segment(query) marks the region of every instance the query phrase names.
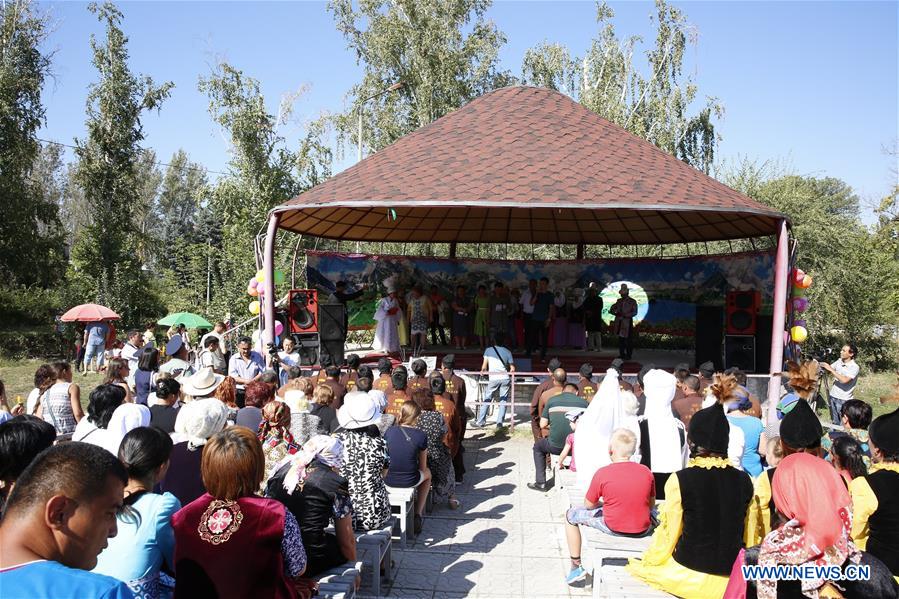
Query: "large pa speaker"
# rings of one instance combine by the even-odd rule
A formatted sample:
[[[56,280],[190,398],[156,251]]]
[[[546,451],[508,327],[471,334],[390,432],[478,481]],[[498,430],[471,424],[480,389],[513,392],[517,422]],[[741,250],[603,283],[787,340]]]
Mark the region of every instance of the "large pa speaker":
[[[750,335],[727,335],[725,338],[725,361],[724,365],[725,369],[735,367],[747,373],[754,373],[756,369],[756,360],[755,337]]]
[[[300,366],[311,366],[319,363],[320,353],[320,340],[317,333],[294,333],[290,335],[294,340],[299,356]]]
[[[723,306],[697,306],[696,311],[695,352],[696,367],[710,360],[715,366],[716,371],[723,371],[724,312]]]
[[[726,306],[726,329],[728,335],[755,335],[757,327],[757,316],[760,304],[760,294],[756,291],[731,291],[727,293]]]
[[[292,290],[289,292],[288,315],[289,327],[288,331],[291,333],[315,333],[319,331],[317,314],[318,312],[318,292],[315,290]]]
[[[756,352],[755,350],[757,372],[767,372],[770,361],[772,333],[773,318],[770,314],[766,315],[760,314],[757,317],[757,331],[755,337]]]
[[[343,365],[344,361],[344,339],[341,339],[335,340],[320,340],[320,358],[324,358],[326,355],[331,357],[331,363],[338,366]]]
[[[318,330],[322,341],[339,341],[342,343],[346,338],[347,333],[346,328],[346,310],[343,304],[338,303],[334,304],[319,304],[318,309]]]

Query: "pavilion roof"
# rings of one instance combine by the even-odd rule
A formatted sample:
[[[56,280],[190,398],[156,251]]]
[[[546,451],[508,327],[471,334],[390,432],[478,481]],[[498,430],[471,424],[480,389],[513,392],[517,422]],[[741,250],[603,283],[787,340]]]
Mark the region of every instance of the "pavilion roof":
[[[784,215],[734,190],[601,117],[561,93],[542,88],[517,86],[498,89],[419,129],[275,209],[282,214],[279,228],[320,237],[353,241],[608,244],[619,245],[697,242],[773,235]]]

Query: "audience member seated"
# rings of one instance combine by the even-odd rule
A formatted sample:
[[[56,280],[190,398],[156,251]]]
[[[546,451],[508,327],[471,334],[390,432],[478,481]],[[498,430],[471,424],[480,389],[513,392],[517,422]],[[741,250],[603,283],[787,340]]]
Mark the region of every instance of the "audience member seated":
[[[312,405],[313,393],[306,394],[305,390],[312,382],[308,379],[303,379],[305,385],[301,383],[305,391],[294,389],[286,390],[282,406],[283,405],[289,408],[290,424],[289,429],[295,443],[299,446],[303,445],[308,440],[322,431],[321,419],[317,415],[313,415],[310,409]],[[327,389],[331,389],[325,385],[319,385]],[[271,403],[282,403],[277,401]]]
[[[455,402],[446,392],[446,382],[441,373],[435,371],[429,379],[429,387],[433,397],[435,410],[443,416],[447,429],[447,434],[445,438],[445,444],[449,449],[451,459],[455,465],[457,454],[461,451],[462,439],[462,420],[457,410]]]
[[[884,562],[895,578],[899,579],[899,409],[879,417],[871,423],[869,430],[869,441],[871,452],[872,464],[868,475],[853,479],[849,486],[853,505],[852,538],[859,547]]]
[[[833,443],[838,437],[849,436],[858,441],[863,454],[866,467],[870,467],[870,448],[868,442],[869,435],[868,431],[872,418],[872,409],[870,405],[863,401],[855,399],[845,400],[841,408],[841,423],[844,429],[839,431],[829,430],[822,438],[822,448],[825,454],[825,459],[830,460],[829,453]]]
[[[801,399],[796,401],[780,423],[780,441],[781,453],[785,456],[800,452],[808,453],[817,457],[821,457],[821,447],[822,427],[820,421],[808,403]],[[766,535],[780,525],[772,496],[772,486],[778,469],[771,467],[754,481],[754,493],[749,517],[747,521],[745,543],[747,547],[758,545]]]
[[[112,384],[103,384],[95,388],[90,394],[87,408],[88,416],[80,421],[73,434],[72,441],[80,441],[103,447],[107,445],[107,428],[114,412],[125,400],[126,394],[120,386]]]
[[[739,386],[745,391],[745,395],[748,396],[751,406],[747,411],[749,415],[760,419],[762,415],[761,408],[761,404],[758,398],[749,391],[747,386],[748,380],[746,373],[736,367],[725,369],[724,374],[730,374],[734,376]]]
[[[393,414],[386,413],[387,403],[387,397],[385,393],[379,390],[372,388],[373,380],[370,370],[363,366],[360,369],[360,375],[356,383],[356,387],[357,391],[369,394],[376,402],[382,411],[381,415],[381,419],[377,426],[382,437],[387,429],[395,423],[397,419]]]
[[[228,419],[231,423],[235,423],[239,408],[237,404],[237,386],[233,377],[226,375],[222,382],[215,390],[214,397],[222,402],[227,407],[229,412]]]
[[[408,373],[405,367],[401,365],[393,369],[391,373],[391,389],[387,396],[388,403],[386,412],[398,418],[403,403],[411,398],[407,389],[407,383]]]
[[[158,402],[150,407],[150,414],[151,416],[150,425],[170,434],[174,432],[174,428],[178,413],[181,407],[179,399],[180,395],[180,383],[174,379],[164,379],[157,382],[155,391]]]
[[[586,410],[581,409],[569,410],[565,415],[570,427],[572,431],[566,438],[564,446],[559,456],[558,461],[560,469],[570,469],[573,473],[577,471],[575,459],[574,447],[575,433],[577,429],[577,422],[580,417]],[[567,464],[565,462],[566,458],[569,460]]]
[[[546,479],[547,458],[549,454],[559,455],[564,447],[566,439],[571,432],[570,422],[564,414],[574,409],[587,409],[589,405],[585,400],[577,395],[578,389],[575,383],[565,383],[562,388],[562,392],[550,397],[543,408],[541,413],[540,424],[541,430],[544,436],[533,445],[533,454],[535,469],[535,482],[527,484],[528,488],[540,491],[548,490]],[[554,383],[558,384],[559,380],[564,380],[564,376],[559,376],[560,368],[553,372]]]
[[[0,424],[0,515],[4,511],[3,506],[18,478],[25,469],[41,451],[50,447],[54,444],[56,437],[56,430],[52,425],[35,416],[25,415],[20,415]]]
[[[163,583],[160,573],[164,565],[173,572],[174,535],[170,519],[182,506],[171,493],[157,494],[152,491],[168,468],[173,445],[170,436],[161,430],[150,427],[140,427],[126,434],[120,446],[119,457],[129,476],[124,491],[124,504],[129,507],[118,516],[118,534],[110,540],[107,548],[103,550],[93,571],[126,582],[138,599],[154,599],[168,596],[172,590]]]
[[[262,408],[274,398],[274,391],[271,386],[259,380],[246,384],[245,391],[244,407],[239,409],[236,417],[235,424],[239,426],[243,426],[257,432],[263,419]]]
[[[133,374],[134,378],[135,394],[135,402],[144,405],[148,405],[148,399],[150,394],[156,386],[156,377],[158,373],[159,361],[159,350],[152,346],[142,347],[138,355],[137,366]]]
[[[645,396],[644,419],[640,421],[640,444],[641,462],[653,472],[659,499],[665,499],[666,482],[671,474],[683,468],[687,460],[687,436],[683,423],[673,416],[671,405],[675,392],[677,381],[674,375],[663,370],[653,368],[643,375],[642,389]]]
[[[566,581],[569,585],[584,579],[587,575],[581,563],[581,537],[579,525],[590,526],[611,535],[632,536],[647,536],[653,529],[652,513],[655,499],[655,486],[653,474],[646,466],[631,461],[637,446],[636,436],[628,429],[616,429],[612,434],[608,449],[612,463],[597,470],[586,493],[583,507],[569,509],[566,515],[566,536],[571,565]]]
[[[860,443],[855,439],[847,435],[843,435],[835,440],[832,444],[827,456],[835,469],[841,476],[847,486],[854,478],[863,477],[868,473],[868,468],[864,461],[864,455]]]
[[[427,373],[427,365],[425,361],[421,359],[416,359],[411,364],[411,368],[413,375],[408,379],[407,390],[410,394],[410,395],[420,388],[429,388]]]
[[[339,473],[347,479],[353,507],[353,527],[358,530],[373,530],[384,526],[391,518],[389,498],[383,478],[389,466],[389,459],[386,442],[380,435],[377,425],[380,421],[381,411],[376,401],[367,394],[358,392],[348,395],[337,413],[340,428],[334,436],[341,440],[344,447],[344,464]]]
[[[332,390],[334,395],[333,406],[335,409],[339,409],[342,405],[347,391],[345,387],[340,383],[341,371],[339,367],[333,364],[326,369],[327,379],[321,383],[329,386]]]
[[[283,503],[298,521],[307,558],[306,576],[314,576],[326,570],[357,559],[355,538],[352,525],[353,506],[349,494],[348,481],[337,473],[343,465],[344,448],[338,439],[324,435],[318,435],[311,438],[297,454],[285,458],[267,484],[266,495]],[[335,533],[325,532],[333,519]]]
[[[746,549],[742,565],[817,567],[837,566],[843,569],[852,563],[870,566],[870,579],[862,581],[848,579],[807,578],[802,581],[769,579],[742,583],[738,577],[733,577],[728,590],[745,591],[743,596],[764,598],[787,597],[844,597],[848,599],[874,597],[882,598],[899,596],[899,587],[882,561],[876,557],[859,551],[850,537],[852,507],[849,493],[839,475],[822,459],[806,453],[795,453],[785,457],[778,467],[772,490],[774,502],[783,524],[766,535],[760,546]]]
[[[416,535],[420,532],[428,493],[431,487],[431,472],[428,466],[428,438],[418,427],[418,420],[421,414],[421,409],[414,401],[410,400],[403,404],[397,425],[391,426],[386,432],[385,436],[390,460],[389,467],[385,482],[389,487],[408,488],[417,487],[418,493],[416,501],[414,523]]]
[[[539,383],[534,389],[530,405],[531,424],[533,437],[535,442],[542,438],[540,423],[541,405],[540,401],[543,394],[553,386],[555,380],[553,376],[554,371],[560,368],[561,364],[559,358],[553,357],[547,362],[547,372],[551,375]],[[446,361],[450,356],[444,357],[444,366],[446,370]],[[451,355],[453,359],[453,365],[454,367],[455,356]],[[561,384],[565,384],[563,380]]]
[[[125,583],[110,577],[89,572],[97,563],[97,557],[117,530],[116,515],[122,508],[123,491],[128,479],[125,469],[115,456],[99,447],[83,443],[64,443],[48,449],[36,457],[19,477],[8,499],[0,530],[0,595],[11,598],[68,597],[76,598],[127,599],[134,596]]]
[[[204,367],[190,375],[181,377],[180,381],[182,384],[181,392],[184,395],[195,400],[199,399],[215,397],[215,393],[226,377],[220,374],[216,374],[211,367]]]
[[[244,427],[234,426],[214,435],[203,450],[201,471],[206,493],[185,506],[172,517],[175,539],[175,597],[295,597],[297,593],[296,580],[306,570],[306,557],[297,520],[280,502],[254,495],[264,478],[264,458],[261,446],[254,432]]]
[[[776,420],[766,419],[766,436],[779,436],[779,429],[781,421],[795,406],[800,399],[808,401],[817,393],[818,385],[818,373],[819,369],[818,362],[814,360],[809,360],[799,364],[788,359],[785,385],[789,392],[781,398],[776,407]]]
[[[374,382],[374,388],[383,392],[389,397],[391,392],[393,391],[392,382],[392,363],[389,357],[383,357],[379,359],[377,368],[379,373],[378,377]]]
[[[118,455],[121,442],[127,433],[137,428],[149,426],[150,422],[150,411],[145,405],[131,403],[124,403],[114,411],[106,430],[106,434],[102,437],[103,446],[114,455]]]
[[[674,415],[684,424],[685,428],[689,428],[689,422],[693,414],[702,407],[702,397],[700,394],[700,379],[694,375],[687,375],[679,385],[682,392],[682,396],[674,399],[671,404]]]
[[[757,477],[763,470],[761,460],[760,447],[765,447],[764,427],[760,419],[751,415],[752,407],[747,390],[741,386],[735,392],[736,399],[725,406],[729,423],[740,428],[743,433],[744,443],[744,449],[741,458],[741,467],[753,478]]]
[[[356,382],[359,377],[359,371],[361,362],[360,357],[356,354],[349,354],[346,358],[347,372],[342,375],[339,382],[343,385],[347,392],[356,391]]]
[[[332,405],[334,397],[332,387],[325,385],[318,385],[311,394],[312,402],[309,406],[309,413],[319,419],[319,424],[318,433],[328,435],[336,431],[338,426],[336,409]],[[354,388],[356,385],[356,381],[354,381]]]
[[[291,414],[290,409],[285,403],[274,401],[267,404],[263,409],[263,418],[257,436],[261,443],[265,461],[263,484],[273,473],[277,465],[288,455],[292,455],[299,451],[300,444],[296,442],[290,430],[291,420]],[[260,491],[265,491],[263,487]]]
[[[80,390],[78,385],[72,382],[72,372],[71,365],[63,361],[52,363],[52,374],[46,382],[47,387],[39,397],[35,414],[54,426],[59,435],[68,435],[77,432],[77,426],[85,419],[80,401]]]
[[[579,378],[577,385],[579,390],[578,395],[585,399],[589,403],[593,398],[598,388],[598,384],[593,377],[593,366],[589,363],[583,363],[579,370]]]
[[[417,427],[427,436],[427,448],[428,467],[431,473],[431,492],[439,499],[446,499],[448,506],[452,509],[457,509],[460,505],[455,496],[455,476],[453,470],[451,454],[446,439],[448,431],[445,419],[441,413],[436,410],[434,397],[430,390],[425,388],[420,388],[412,393],[412,400],[421,408],[421,413],[418,417]]]
[[[182,505],[186,505],[204,493],[201,475],[201,464],[204,447],[208,439],[226,426],[228,410],[217,398],[192,401],[184,405],[179,412],[175,427],[176,433],[186,439],[175,443],[171,454],[169,467],[159,484],[160,490],[174,495]]]
[[[722,406],[717,403],[694,414],[690,424],[689,439],[692,458],[686,468],[672,474],[666,482],[665,501],[661,506],[660,522],[654,533],[649,549],[638,559],[631,559],[626,569],[633,575],[654,587],[680,597],[701,598],[719,598],[724,594],[732,567],[742,547],[744,523],[753,492],[752,481],[748,474],[733,467],[726,457],[727,453],[729,426]],[[733,399],[734,378],[717,376],[712,387],[725,386],[714,391],[716,397]],[[648,395],[647,411],[652,400]]]

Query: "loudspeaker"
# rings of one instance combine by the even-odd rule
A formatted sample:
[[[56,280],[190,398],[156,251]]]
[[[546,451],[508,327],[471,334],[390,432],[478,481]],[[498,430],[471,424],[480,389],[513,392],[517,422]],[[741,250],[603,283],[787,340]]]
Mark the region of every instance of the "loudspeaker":
[[[757,371],[766,372],[770,362],[772,332],[773,318],[771,314],[765,315],[759,314],[757,317],[757,331],[755,336],[756,350],[756,363]]]
[[[727,335],[725,338],[725,359],[724,368],[736,367],[745,372],[750,373],[755,373],[756,356],[755,337],[750,335]]]
[[[288,332],[292,333],[315,333],[319,331],[317,314],[318,310],[318,292],[315,290],[291,290],[289,293],[288,316],[289,326]]]
[[[711,361],[715,366],[716,370],[722,370],[723,358],[723,353],[722,349],[724,337],[724,309],[720,306],[697,306],[696,311],[695,352],[696,367],[707,361]]]
[[[320,359],[327,355],[331,356],[332,361],[331,363],[338,366],[343,365],[344,361],[344,339],[343,338],[336,340],[326,340],[322,339],[320,342]]]
[[[320,355],[320,341],[317,333],[294,333],[290,335],[294,340],[300,358],[299,362],[301,366],[308,366],[318,364]]]
[[[727,295],[726,329],[728,335],[755,335],[757,326],[756,321],[760,303],[760,294],[756,291],[730,291]]]
[[[346,328],[346,310],[343,304],[338,303],[336,304],[319,304],[318,311],[318,329],[322,341],[339,341],[343,342],[346,338],[347,333]]]

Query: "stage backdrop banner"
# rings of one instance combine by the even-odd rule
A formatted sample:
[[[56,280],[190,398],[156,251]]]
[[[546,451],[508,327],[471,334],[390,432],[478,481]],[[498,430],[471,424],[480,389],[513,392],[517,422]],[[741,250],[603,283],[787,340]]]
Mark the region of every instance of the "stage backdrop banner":
[[[366,328],[374,325],[373,315],[378,299],[384,294],[383,281],[394,276],[399,288],[407,290],[414,285],[421,285],[426,295],[433,284],[449,301],[457,284],[466,285],[470,297],[482,283],[490,290],[497,279],[511,288],[525,290],[529,279],[549,278],[551,290],[564,292],[571,301],[573,288],[587,288],[592,282],[603,292],[605,320],[611,320],[608,310],[621,282],[626,282],[639,305],[639,331],[682,335],[694,335],[696,306],[723,305],[728,291],[737,290],[760,291],[764,312],[770,312],[773,299],[773,276],[774,254],[770,252],[753,252],[680,258],[593,259],[561,261],[530,261],[465,259],[356,254],[307,251],[307,282],[328,298],[338,280],[347,281],[349,290],[354,291],[364,284],[370,285],[363,296],[348,306],[351,327]]]

